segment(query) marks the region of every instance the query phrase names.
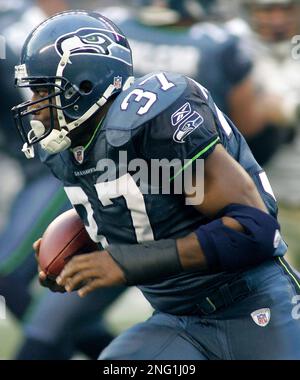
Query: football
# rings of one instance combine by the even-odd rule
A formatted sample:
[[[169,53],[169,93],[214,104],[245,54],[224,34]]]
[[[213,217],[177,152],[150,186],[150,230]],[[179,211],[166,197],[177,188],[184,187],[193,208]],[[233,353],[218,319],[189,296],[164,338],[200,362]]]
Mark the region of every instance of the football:
[[[96,243],[92,241],[87,232],[83,223],[74,209],[72,209],[63,213],[51,222],[43,234],[39,251],[39,261],[40,267],[46,274],[49,278],[56,278],[62,270],[67,262],[74,256],[80,254],[89,253],[99,249]]]

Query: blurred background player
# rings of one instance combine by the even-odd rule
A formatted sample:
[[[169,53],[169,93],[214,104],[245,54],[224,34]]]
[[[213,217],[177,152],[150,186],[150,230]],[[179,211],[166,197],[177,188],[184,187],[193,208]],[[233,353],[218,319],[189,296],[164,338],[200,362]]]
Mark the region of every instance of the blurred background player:
[[[83,351],[88,357],[96,358],[101,350],[109,343],[113,336],[100,321],[102,312],[123,292],[123,288],[115,288],[99,292],[85,301],[81,300],[76,294],[69,295],[52,293],[48,289],[33,297],[37,267],[32,248],[32,242],[41,236],[43,232],[52,219],[65,210],[71,207],[59,182],[43,168],[38,160],[25,160],[19,149],[20,141],[16,133],[10,113],[10,109],[15,102],[22,100],[24,94],[13,87],[14,66],[17,62],[22,45],[29,32],[40,22],[49,15],[67,8],[68,4],[61,0],[49,2],[41,0],[37,2],[23,1],[6,4],[1,8],[0,19],[1,34],[6,40],[6,59],[0,60],[1,86],[0,98],[2,106],[0,115],[1,153],[5,158],[4,172],[9,182],[8,189],[16,194],[0,235],[0,294],[5,297],[8,308],[18,320],[25,322],[25,340],[16,357],[23,359],[68,359],[77,351]],[[18,184],[19,192],[11,187]]]
[[[300,34],[300,0],[243,0],[242,5],[246,23],[239,19],[234,20],[229,23],[231,31],[239,34],[252,51],[254,59],[253,80],[258,90],[262,95],[272,96],[277,99],[277,105],[273,110],[274,118],[276,117],[276,125],[270,125],[260,147],[259,141],[255,141],[256,147],[262,151],[269,148],[270,141],[276,141],[280,144],[286,142],[272,158],[266,167],[274,192],[280,204],[280,216],[287,241],[289,245],[289,259],[300,269],[299,235],[300,231],[299,227],[300,209],[300,131],[299,127],[300,117],[299,107],[300,103],[300,57],[295,56],[292,51],[298,47],[293,43],[293,37]]]

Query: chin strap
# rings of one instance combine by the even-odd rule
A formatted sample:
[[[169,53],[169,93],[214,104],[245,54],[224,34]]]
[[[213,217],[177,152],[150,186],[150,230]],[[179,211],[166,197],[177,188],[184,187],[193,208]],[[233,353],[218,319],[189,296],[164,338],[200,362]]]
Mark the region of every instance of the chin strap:
[[[71,146],[71,139],[67,136],[69,132],[63,129],[61,130],[52,130],[50,134],[44,139],[40,142],[41,147],[49,153],[52,154],[58,153],[63,151],[67,149]]]
[[[53,129],[50,134],[43,139],[40,143],[41,147],[49,153],[52,154],[58,153],[69,148],[71,145],[71,139],[67,136],[69,132],[64,129],[59,130]],[[32,129],[31,130],[28,135],[29,142],[33,142],[34,139],[39,138],[45,133],[46,129],[42,122],[38,120],[31,120],[30,123]],[[22,151],[28,159],[34,158],[35,155],[33,145],[28,145],[26,142],[23,146]]]
[[[34,149],[32,145],[28,145],[28,143],[25,143],[22,148],[22,151],[25,155],[27,159],[31,159],[35,157]]]

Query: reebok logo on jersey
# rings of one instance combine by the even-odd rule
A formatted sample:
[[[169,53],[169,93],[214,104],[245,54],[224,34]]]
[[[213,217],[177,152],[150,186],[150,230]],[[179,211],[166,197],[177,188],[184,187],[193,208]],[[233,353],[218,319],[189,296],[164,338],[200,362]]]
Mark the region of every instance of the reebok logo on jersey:
[[[184,119],[191,114],[191,107],[190,103],[187,102],[178,110],[171,116],[171,121],[173,126],[176,126],[181,123]]]
[[[253,320],[258,326],[263,327],[267,326],[270,320],[271,314],[271,312],[269,308],[261,308],[263,309],[259,309],[251,313],[251,316]]]
[[[196,111],[192,111],[190,103],[187,102],[174,113],[171,117],[171,122],[173,126],[178,126],[173,136],[173,140],[178,143],[185,143],[185,138],[189,135],[195,130],[202,124],[204,120],[202,116]]]

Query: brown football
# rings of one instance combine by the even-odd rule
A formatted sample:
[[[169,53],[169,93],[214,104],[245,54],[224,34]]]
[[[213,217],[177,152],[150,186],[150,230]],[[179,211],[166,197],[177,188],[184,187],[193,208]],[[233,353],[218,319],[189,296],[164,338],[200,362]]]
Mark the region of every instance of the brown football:
[[[85,228],[83,223],[74,209],[72,209],[63,213],[53,220],[44,233],[42,239],[39,251],[39,263],[41,268],[49,277],[53,278],[57,277],[64,267],[67,262],[75,255],[89,253],[99,249],[96,243],[91,240]]]

